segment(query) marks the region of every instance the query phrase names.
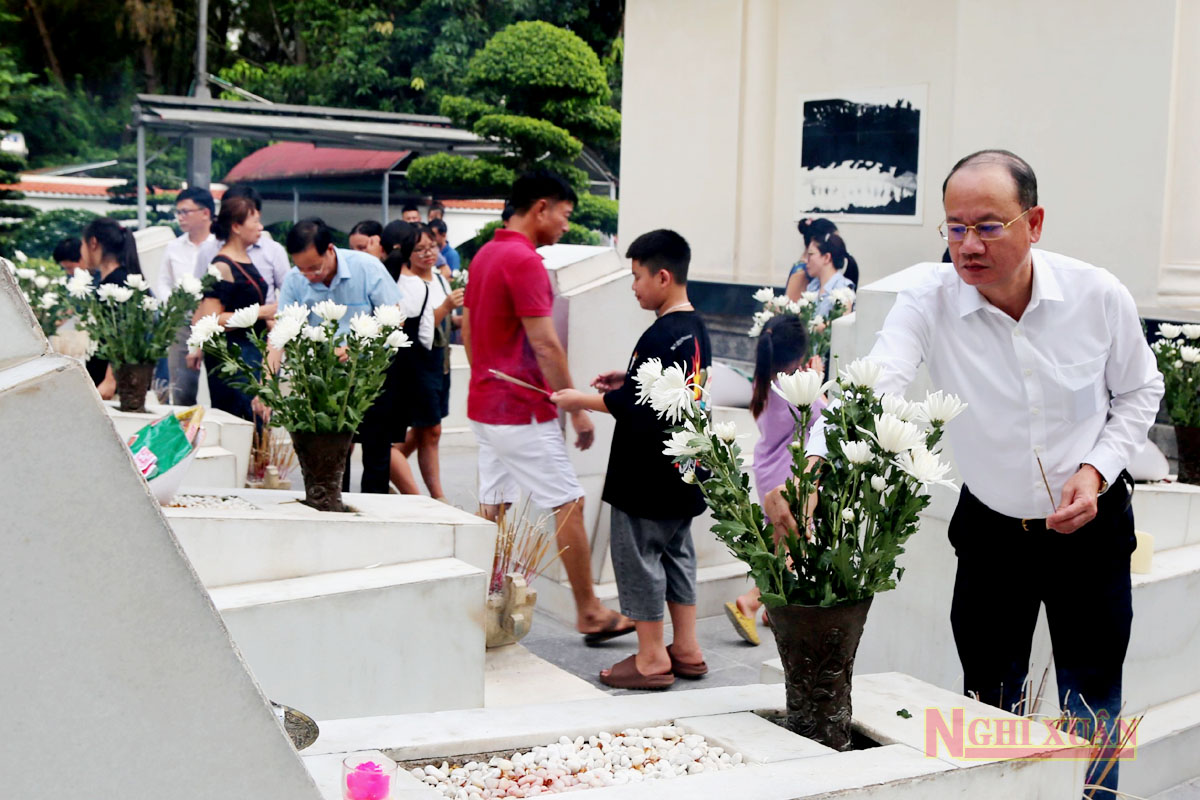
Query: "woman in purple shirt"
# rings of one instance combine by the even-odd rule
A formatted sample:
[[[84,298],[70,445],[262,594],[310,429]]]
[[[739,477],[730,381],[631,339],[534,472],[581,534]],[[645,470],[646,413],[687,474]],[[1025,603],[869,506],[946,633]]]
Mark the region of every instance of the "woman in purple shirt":
[[[772,388],[779,373],[790,373],[805,367],[808,345],[804,323],[796,316],[780,315],[770,320],[761,332],[757,346],[753,391],[750,408],[761,434],[754,450],[754,474],[760,505],[766,491],[785,482],[791,474],[792,454],[789,445],[796,440],[796,408]],[[755,617],[761,607],[759,588],[755,588],[724,605],[726,613],[738,634],[750,644],[759,644]],[[809,427],[826,405],[821,399],[814,404]]]

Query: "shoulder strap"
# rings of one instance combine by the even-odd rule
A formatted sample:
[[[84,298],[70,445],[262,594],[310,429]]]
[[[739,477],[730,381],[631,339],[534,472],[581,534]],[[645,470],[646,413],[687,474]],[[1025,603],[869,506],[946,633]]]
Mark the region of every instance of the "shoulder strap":
[[[422,282],[424,285],[425,290],[425,294],[423,302],[420,310],[418,313],[417,318],[419,319],[423,317],[424,310],[426,309],[428,303],[430,292],[429,285],[423,281]]]
[[[244,266],[227,256],[221,255],[217,255],[213,260],[223,262],[238,270],[242,275],[255,289],[260,299],[260,303],[265,303],[265,296],[261,285],[246,270]],[[259,280],[262,280],[261,274]]]

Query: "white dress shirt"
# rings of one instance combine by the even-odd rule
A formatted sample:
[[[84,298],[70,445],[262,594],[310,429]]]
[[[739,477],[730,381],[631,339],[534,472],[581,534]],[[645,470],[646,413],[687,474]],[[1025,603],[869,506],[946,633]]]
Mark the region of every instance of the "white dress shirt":
[[[397,281],[404,298],[400,308],[407,318],[422,314],[418,329],[419,343],[427,350],[432,349],[433,338],[435,325],[434,312],[445,300],[449,293],[445,279],[434,269],[432,281],[426,281],[413,274],[401,274]],[[421,308],[424,303],[425,308],[423,314]]]
[[[258,241],[247,249],[247,254],[267,285],[266,304],[274,303],[278,293],[291,267],[287,254],[283,246],[273,240],[269,232],[264,230]],[[225,242],[214,237],[204,244],[197,253],[194,263],[194,274],[198,277],[202,277]]]
[[[903,393],[924,361],[935,387],[957,395],[969,405],[946,429],[963,482],[989,508],[1016,518],[1043,518],[1053,513],[1067,480],[1085,463],[1093,466],[1111,484],[1146,439],[1163,395],[1163,380],[1143,333],[1133,297],[1111,273],[1067,256],[1034,249],[1032,297],[1019,322],[992,305],[973,287],[962,282],[950,263],[931,268],[926,282],[900,293],[868,357],[881,361],[886,371],[875,391]],[[810,452],[824,455],[824,436],[814,428]],[[1035,455],[1041,459],[1054,500],[1051,504]]]
[[[186,232],[167,244],[164,251],[163,260],[154,289],[155,296],[160,300],[165,301],[178,285],[180,278],[184,275],[193,275],[198,254],[202,246],[215,240],[211,233],[198,245],[192,242]]]

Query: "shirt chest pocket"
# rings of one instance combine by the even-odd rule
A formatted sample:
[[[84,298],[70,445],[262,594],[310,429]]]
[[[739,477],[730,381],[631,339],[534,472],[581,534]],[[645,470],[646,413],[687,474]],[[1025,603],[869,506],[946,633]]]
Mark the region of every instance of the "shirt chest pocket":
[[[1059,396],[1061,412],[1068,421],[1079,422],[1108,409],[1110,399],[1105,380],[1105,370],[1107,359],[1107,354],[1074,364],[1056,366],[1058,381],[1056,389]]]

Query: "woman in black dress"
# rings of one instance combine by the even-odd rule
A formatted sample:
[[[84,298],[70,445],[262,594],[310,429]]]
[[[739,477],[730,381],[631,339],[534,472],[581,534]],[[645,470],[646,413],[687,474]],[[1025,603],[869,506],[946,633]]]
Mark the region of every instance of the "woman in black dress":
[[[224,199],[212,230],[216,237],[225,242],[211,264],[220,274],[220,280],[204,295],[194,319],[216,313],[220,323],[227,324],[235,311],[258,304],[257,320],[249,328],[228,328],[225,334],[229,343],[237,345],[244,359],[257,373],[261,366],[261,353],[249,338],[249,330],[265,333],[276,311],[276,303],[266,304],[268,285],[248,256],[247,249],[257,242],[263,230],[259,212],[251,199],[239,196]],[[197,369],[202,358],[206,366],[211,406],[251,421],[256,421],[256,408],[250,397],[221,378],[216,372],[220,362],[212,356],[198,353],[188,357],[189,366]]]
[[[93,281],[96,286],[107,284],[123,285],[129,275],[142,275],[134,235],[115,220],[108,218],[95,218],[82,231],[80,248],[82,264],[93,272]],[[116,383],[109,361],[94,357],[87,361],[86,368],[103,399],[107,400],[115,397]]]

